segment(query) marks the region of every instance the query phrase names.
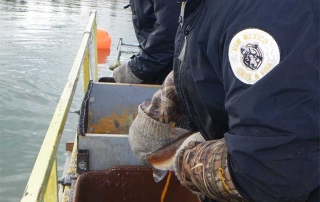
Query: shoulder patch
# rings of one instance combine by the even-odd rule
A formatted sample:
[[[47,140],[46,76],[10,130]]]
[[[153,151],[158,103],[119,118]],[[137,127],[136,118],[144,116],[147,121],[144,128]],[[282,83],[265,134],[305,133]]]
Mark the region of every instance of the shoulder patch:
[[[279,63],[280,59],[280,49],[277,43],[273,37],[268,33],[262,30],[254,28],[248,28],[237,33],[232,39],[229,45],[228,55],[230,64],[233,72],[236,77],[241,81],[247,84],[253,84],[262,78],[267,74]]]

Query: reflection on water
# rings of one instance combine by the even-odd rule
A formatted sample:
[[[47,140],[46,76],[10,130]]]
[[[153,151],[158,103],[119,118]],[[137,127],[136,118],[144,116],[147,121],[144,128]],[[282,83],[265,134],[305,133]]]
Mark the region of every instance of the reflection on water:
[[[131,21],[131,9],[124,10],[123,6],[127,4],[129,0],[81,0],[46,0],[1,0],[0,5],[0,99],[0,202],[19,201],[20,200],[29,176],[61,93],[64,86],[81,40],[82,34],[85,29],[90,11],[94,8],[98,13],[98,26],[108,31],[112,38],[111,54],[102,51],[99,60],[99,76],[109,76],[113,73],[107,68],[115,59],[116,45],[121,36],[125,42],[136,43]],[[64,145],[66,141],[72,141],[75,133],[77,114],[70,114],[65,127],[65,131],[61,141],[62,145],[59,149],[58,163],[63,164],[64,160]],[[78,110],[82,99],[82,89],[76,92],[76,96],[71,107],[72,110]],[[130,51],[123,59],[132,55]],[[58,168],[61,174],[62,165]]]
[[[107,58],[110,54],[110,49],[98,49],[97,53],[98,55],[98,64],[105,64],[107,62]]]

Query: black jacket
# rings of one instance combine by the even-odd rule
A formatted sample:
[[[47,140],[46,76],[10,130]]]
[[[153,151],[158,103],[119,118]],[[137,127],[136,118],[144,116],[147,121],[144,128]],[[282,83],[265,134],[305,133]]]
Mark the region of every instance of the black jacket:
[[[167,75],[172,69],[174,45],[174,40],[178,24],[178,18],[180,11],[180,6],[179,2],[170,0],[130,0],[130,3],[132,11],[132,19],[137,39],[139,43],[140,53],[129,62],[129,66],[136,77],[148,83],[156,82],[161,84]]]
[[[320,175],[319,160],[319,90],[319,0],[292,0],[274,1],[252,0],[188,0],[183,25],[178,28],[174,61],[175,85],[184,109],[190,120],[204,136],[208,140],[225,137],[228,149],[229,168],[234,182],[241,194],[250,201],[315,201],[315,192],[319,193]],[[186,44],[185,53],[182,45]]]

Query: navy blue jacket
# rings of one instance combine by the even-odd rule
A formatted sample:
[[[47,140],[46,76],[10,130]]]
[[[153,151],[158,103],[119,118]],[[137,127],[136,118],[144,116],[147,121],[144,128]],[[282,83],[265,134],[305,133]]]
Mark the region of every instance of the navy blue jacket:
[[[178,18],[180,10],[180,5],[177,1],[167,0],[130,0],[130,4],[132,11],[132,19],[137,39],[139,43],[140,53],[129,62],[129,66],[136,77],[146,82],[151,83],[156,82],[161,84],[169,72],[172,71],[173,58],[174,44],[174,40],[178,24]]]
[[[182,26],[178,28],[175,46],[174,68],[176,88],[186,114],[207,140],[225,137],[228,150],[229,167],[232,178],[242,196],[251,201],[281,202],[286,201],[316,201],[315,194],[319,190],[320,174],[319,99],[319,0],[284,0],[280,1],[252,0],[189,0],[187,6]]]

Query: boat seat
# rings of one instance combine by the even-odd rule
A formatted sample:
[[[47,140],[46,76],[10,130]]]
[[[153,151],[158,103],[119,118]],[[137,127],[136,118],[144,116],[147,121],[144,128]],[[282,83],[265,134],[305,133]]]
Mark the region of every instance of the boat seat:
[[[90,82],[85,96],[82,103],[79,120],[77,133],[77,173],[80,174],[84,172],[96,170],[104,170],[112,166],[119,165],[139,165],[140,163],[134,156],[131,150],[128,140],[128,134],[129,128],[137,113],[139,104],[146,100],[151,100],[152,96],[160,87],[156,85],[139,85],[114,83],[108,79],[101,82]]]
[[[96,82],[91,82],[89,83],[87,92],[83,101],[80,113],[80,120],[78,126],[78,134],[83,135],[87,133],[102,134],[128,134],[128,130],[137,113],[138,105],[147,100],[151,100],[153,94],[161,87],[158,85],[147,85],[125,84],[114,83],[112,78],[105,77]]]

